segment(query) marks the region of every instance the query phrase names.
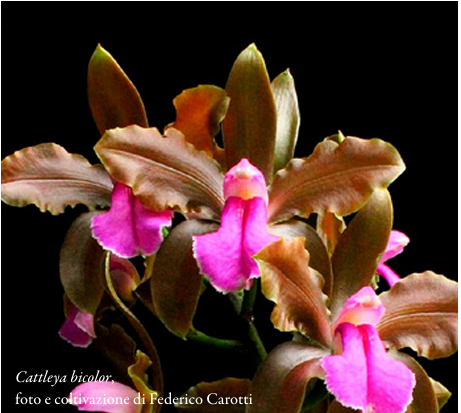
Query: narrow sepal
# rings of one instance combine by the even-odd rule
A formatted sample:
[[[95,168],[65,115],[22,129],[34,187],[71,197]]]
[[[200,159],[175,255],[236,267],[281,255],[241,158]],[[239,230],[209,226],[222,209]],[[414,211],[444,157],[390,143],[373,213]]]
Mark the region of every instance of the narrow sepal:
[[[276,109],[277,120],[276,135],[274,154],[274,173],[280,169],[284,168],[293,157],[295,148],[297,142],[300,123],[300,114],[297,95],[293,78],[288,69],[274,79],[271,84],[271,88],[273,93]]]
[[[226,117],[223,123],[224,143],[228,169],[244,158],[248,158],[250,162],[263,172],[267,183],[271,182],[273,172],[274,152],[277,121],[275,104],[268,75],[263,57],[253,43],[239,55],[232,68],[226,87],[226,91],[230,98],[230,106]]]
[[[388,190],[376,190],[367,203],[357,214],[340,237],[332,257],[333,277],[333,292],[331,306],[332,313],[336,314],[348,298],[365,286],[370,284],[387,243],[392,226],[393,214],[392,202]]]
[[[101,136],[106,130],[118,127],[124,127],[132,124],[136,124],[144,127],[148,127],[148,123],[143,103],[138,92],[133,84],[119,65],[115,60],[102,46],[98,45],[90,60],[88,71],[88,97],[91,111]]]

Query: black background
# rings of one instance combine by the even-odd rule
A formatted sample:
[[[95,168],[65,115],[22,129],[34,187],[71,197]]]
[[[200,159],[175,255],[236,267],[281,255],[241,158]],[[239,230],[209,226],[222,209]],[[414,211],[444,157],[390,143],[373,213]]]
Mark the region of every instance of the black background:
[[[86,87],[87,64],[97,44],[101,43],[117,60],[137,87],[143,98],[151,125],[161,128],[174,119],[172,99],[184,89],[206,83],[224,87],[233,60],[253,41],[264,55],[271,79],[288,67],[296,80],[302,118],[297,156],[307,156],[321,139],[338,131],[365,138],[378,137],[390,142],[399,149],[408,169],[390,188],[395,208],[395,227],[410,235],[411,241],[404,254],[394,259],[391,266],[401,275],[430,269],[456,280],[457,226],[457,42],[456,3],[157,3],[9,3],[2,4],[2,158],[21,148],[45,142],[58,142],[70,152],[84,154],[92,163],[97,161],[92,148],[99,138],[87,104]],[[40,411],[45,407],[13,405],[18,391],[29,397],[66,396],[73,387],[70,382],[53,387],[45,383],[16,383],[16,374],[20,371],[68,375],[74,370],[88,374],[102,368],[95,351],[73,348],[58,337],[57,332],[63,322],[62,293],[58,272],[59,249],[69,225],[83,209],[70,210],[58,217],[40,213],[34,206],[18,209],[2,205],[2,405],[10,411]],[[170,335],[155,321],[149,320],[156,329],[153,336],[163,363],[167,390],[177,396],[199,381],[213,381],[228,375],[243,375],[252,369],[245,360],[186,345]],[[423,363],[432,377],[441,381],[455,394],[446,411],[453,411],[457,405],[457,361],[453,358]],[[210,295],[198,315],[204,319],[214,319],[216,333],[226,335],[231,318],[225,309],[221,313],[207,311],[214,303],[223,304],[222,297]],[[64,412],[77,409],[50,405],[47,409]]]

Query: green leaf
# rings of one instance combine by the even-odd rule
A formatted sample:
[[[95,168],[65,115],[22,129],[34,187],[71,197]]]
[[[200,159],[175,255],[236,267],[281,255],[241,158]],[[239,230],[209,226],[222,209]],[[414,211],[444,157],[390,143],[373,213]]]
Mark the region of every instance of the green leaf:
[[[327,297],[322,293],[324,281],[321,275],[309,266],[309,253],[304,249],[305,242],[304,238],[298,237],[289,240],[283,239],[268,245],[255,256],[260,269],[262,284],[262,291],[266,298],[276,303],[271,316],[271,321],[276,328],[282,331],[299,331],[314,340],[327,346],[331,344],[331,331],[326,304]]]
[[[249,380],[229,377],[221,380],[209,383],[203,382],[189,389],[181,396],[180,401],[174,405],[180,412],[195,413],[244,413],[247,406],[244,401],[248,403],[252,400],[248,393],[251,384]],[[187,400],[200,397],[204,400],[202,404],[192,404],[183,401],[187,395]],[[225,403],[227,398],[236,398],[240,403],[233,404],[231,403]],[[219,403],[221,397],[224,403]]]
[[[265,362],[261,366],[254,377],[250,393],[253,397],[253,403],[248,406],[247,413],[298,413],[302,406],[308,384],[311,380],[323,376],[323,371],[320,364],[322,357],[329,355],[329,351],[303,343],[288,342],[279,346],[271,352]]]
[[[61,249],[60,258],[60,276],[63,287],[71,302],[81,310],[90,313],[95,314],[101,300],[104,290],[104,285],[103,281],[104,273],[104,252],[92,235],[91,228],[91,219],[98,213],[86,213],[79,216],[72,224],[65,238]]]
[[[243,158],[248,158],[250,162],[262,171],[268,184],[271,182],[273,172],[274,152],[277,120],[275,104],[268,75],[263,57],[253,43],[239,55],[232,68],[226,87],[226,91],[231,100],[228,112],[223,124],[224,145],[228,168],[234,166]]]
[[[135,87],[115,60],[105,49],[98,45],[93,55],[90,60],[88,71],[88,95],[91,112],[101,135],[107,130],[117,127],[124,127],[132,124],[136,124],[144,127],[148,127],[148,123],[144,106],[140,96]]]
[[[327,296],[331,296],[332,276],[332,272],[330,259],[324,244],[314,229],[309,225],[296,219],[291,219],[291,220],[281,223],[269,226],[269,232],[280,237],[286,238],[305,237],[305,248],[309,253],[310,257],[309,266],[317,271],[323,276],[325,283],[323,290]]]
[[[391,357],[404,363],[415,375],[416,383],[413,393],[413,401],[407,409],[405,413],[438,413],[439,411],[438,404],[431,381],[424,369],[419,363],[411,357],[403,353],[396,351],[389,352]]]
[[[431,359],[450,356],[457,351],[458,345],[458,284],[442,275],[436,274],[430,271],[418,274],[411,274],[395,284],[391,289],[379,296],[386,309],[385,314],[378,325],[378,329],[383,340],[386,344],[398,349],[408,347],[414,350],[421,356]]]
[[[384,189],[375,192],[366,204],[357,214],[340,237],[332,257],[333,277],[333,291],[331,305],[333,316],[340,310],[347,299],[358,291],[364,286],[369,285],[375,273],[380,259],[386,247],[392,227],[393,217],[392,203],[389,192]]]
[[[126,128],[117,128],[108,131],[98,143],[95,149],[106,168],[117,181],[132,187],[134,193],[145,206],[154,210],[177,209],[183,213],[194,212],[204,212],[211,218],[220,219],[222,209],[224,204],[223,195],[223,175],[217,162],[185,140],[183,135],[173,128],[168,128],[164,138],[156,128],[145,129],[134,125]]]
[[[298,138],[298,134],[300,123],[300,114],[297,95],[293,78],[288,69],[278,76],[272,81],[271,86],[275,102],[277,117],[276,137],[274,155],[274,173],[280,169],[284,168],[293,157],[296,144]]]
[[[82,156],[68,153],[63,147],[53,143],[45,143],[36,146],[23,149],[4,159],[1,165],[1,182],[2,200],[9,205],[21,207],[31,204],[36,205],[42,212],[49,211],[54,215],[62,213],[68,205],[72,207],[78,204],[83,204],[93,209],[110,205],[110,198],[113,185],[109,176],[100,165],[93,166]]]
[[[348,136],[341,144],[327,139],[318,144],[311,156],[303,159],[293,159],[286,168],[277,173],[269,190],[269,222],[277,222],[288,219],[296,214],[307,218],[313,211],[319,213],[332,212],[341,217],[355,212],[365,204],[375,189],[385,188],[402,173],[405,167],[396,149],[389,144],[377,139],[367,140]]]
[[[225,91],[219,87],[208,85],[199,85],[201,86],[185,90],[173,100],[174,105],[176,109],[176,121],[170,125],[184,134],[186,140],[191,143],[199,150],[203,150],[210,156],[221,161],[224,155],[222,150],[216,144],[214,138],[220,130],[220,126],[227,112],[230,100]]]
[[[157,316],[172,333],[184,339],[191,328],[202,286],[202,278],[192,252],[192,236],[207,233],[217,230],[218,224],[193,220],[183,222],[174,228],[163,242],[159,250],[150,276],[151,284],[151,292],[154,310]]]

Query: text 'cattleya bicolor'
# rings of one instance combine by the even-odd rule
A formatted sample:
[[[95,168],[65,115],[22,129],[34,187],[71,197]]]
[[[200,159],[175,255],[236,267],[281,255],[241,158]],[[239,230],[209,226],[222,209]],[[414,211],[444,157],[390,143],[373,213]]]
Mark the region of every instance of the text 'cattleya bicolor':
[[[326,373],[325,381],[328,389],[344,406],[359,410],[365,413],[403,413],[412,400],[412,391],[415,384],[414,376],[410,369],[400,361],[392,359],[388,354],[376,328],[379,321],[385,312],[385,308],[371,287],[365,287],[348,299],[334,323],[335,341],[335,355],[324,357],[322,361],[322,365]]]
[[[225,205],[221,217],[221,225],[217,232],[194,236],[194,253],[202,273],[208,277],[211,283],[220,292],[230,292],[251,287],[253,278],[259,277],[259,269],[252,256],[256,254],[267,245],[279,239],[277,236],[269,234],[267,227],[267,207],[268,197],[264,175],[246,159],[242,160],[227,172],[224,182],[224,191]]]

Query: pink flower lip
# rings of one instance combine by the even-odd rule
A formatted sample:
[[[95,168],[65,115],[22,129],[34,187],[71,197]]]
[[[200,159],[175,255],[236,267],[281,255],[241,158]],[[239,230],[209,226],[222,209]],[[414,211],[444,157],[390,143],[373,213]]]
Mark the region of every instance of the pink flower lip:
[[[323,357],[321,364],[326,374],[325,381],[327,388],[343,406],[358,410],[363,413],[403,413],[412,401],[412,394],[415,383],[415,377],[411,370],[403,363],[390,357],[380,337],[376,327],[385,310],[384,306],[371,287],[366,286],[348,299],[342,309],[334,324],[335,340],[334,355]]]
[[[163,240],[163,235],[162,228],[170,226],[173,215],[173,212],[168,210],[162,211],[154,211],[145,207],[133,193],[131,188],[121,183],[117,182],[114,187],[111,199],[111,206],[109,210],[94,217],[92,221],[92,229],[93,235],[103,248],[112,252],[122,258],[130,258],[140,255],[150,255],[156,252],[160,246]]]

